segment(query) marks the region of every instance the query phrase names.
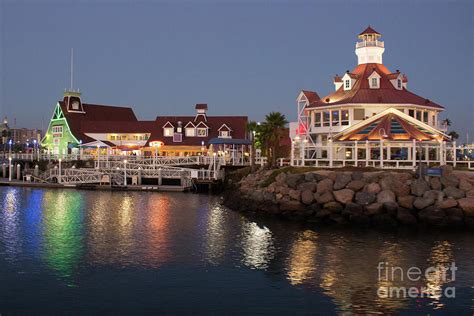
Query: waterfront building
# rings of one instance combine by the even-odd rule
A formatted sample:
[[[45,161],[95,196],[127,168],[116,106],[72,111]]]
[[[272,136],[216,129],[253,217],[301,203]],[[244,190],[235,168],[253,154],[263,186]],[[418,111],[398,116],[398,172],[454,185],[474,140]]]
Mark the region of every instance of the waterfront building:
[[[399,160],[413,160],[416,154],[417,142],[423,142],[427,151],[423,153],[425,160],[442,160],[440,146],[451,139],[445,134],[447,126],[442,124],[439,115],[445,108],[430,99],[418,95],[408,90],[408,77],[398,70],[391,72],[383,63],[384,43],[381,39],[381,35],[370,26],[359,34],[355,47],[358,63],[352,71],[347,71],[342,75],[336,75],[333,80],[335,91],[323,97],[313,91],[302,90],[297,97],[298,121],[290,124],[292,143],[292,164],[317,164],[324,160],[330,160],[331,166],[336,159],[355,164],[364,160],[366,165],[372,160],[382,161]]]
[[[19,147],[23,149],[33,149],[34,146],[40,142],[41,138],[41,130],[39,129],[23,128],[11,127],[8,122],[8,118],[6,116],[0,125],[0,129],[1,135],[0,144],[5,145],[9,145]]]
[[[63,100],[57,103],[46,133],[41,143],[47,153],[57,156],[77,155],[82,153],[112,155],[164,155],[183,156],[203,154],[209,151],[228,150],[237,146],[250,145],[247,139],[246,126],[248,120],[246,116],[208,116],[208,104],[197,104],[195,116],[158,116],[153,120],[146,121],[138,120],[132,108],[82,103],[81,93],[74,91],[65,91]],[[247,150],[239,146],[241,155]]]

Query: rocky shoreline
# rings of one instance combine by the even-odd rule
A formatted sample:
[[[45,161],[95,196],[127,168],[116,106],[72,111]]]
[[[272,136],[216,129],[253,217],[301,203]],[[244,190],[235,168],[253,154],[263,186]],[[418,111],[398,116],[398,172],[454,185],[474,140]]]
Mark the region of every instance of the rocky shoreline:
[[[252,172],[240,172],[240,177],[235,175],[228,181],[224,196],[225,204],[234,210],[281,216],[289,219],[320,223],[329,223],[343,225],[398,227],[396,226],[429,226],[453,228],[465,227],[474,229],[474,173],[453,171],[451,167],[445,166],[441,177],[417,178],[413,172],[405,171],[380,171],[312,170],[290,167],[273,170],[259,170]]]

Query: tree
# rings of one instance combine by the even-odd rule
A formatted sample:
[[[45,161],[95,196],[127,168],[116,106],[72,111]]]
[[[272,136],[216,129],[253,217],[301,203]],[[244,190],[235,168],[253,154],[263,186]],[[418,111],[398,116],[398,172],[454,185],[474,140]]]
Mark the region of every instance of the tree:
[[[452,131],[448,133],[448,136],[450,136],[452,140],[455,140],[459,138],[459,134],[455,131]]]
[[[253,166],[255,161],[255,154],[256,142],[256,138],[258,130],[258,126],[257,122],[253,121],[251,121],[247,123],[247,130],[250,135],[249,135],[252,142],[251,146],[250,165]]]
[[[443,120],[442,123],[442,124],[447,126],[451,126],[451,122],[452,123],[450,119],[448,118],[447,118]]]
[[[272,167],[276,165],[276,159],[277,149],[285,132],[285,127],[288,122],[285,116],[279,112],[271,112],[265,116],[265,121],[260,126],[258,130],[262,145],[270,159]]]

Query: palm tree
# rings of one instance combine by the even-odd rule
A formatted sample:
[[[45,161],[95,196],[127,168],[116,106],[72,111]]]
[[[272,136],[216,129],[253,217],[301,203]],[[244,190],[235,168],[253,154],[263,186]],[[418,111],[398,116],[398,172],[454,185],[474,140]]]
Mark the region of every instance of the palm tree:
[[[455,131],[452,131],[448,133],[448,136],[450,136],[452,140],[455,140],[459,138],[459,134]]]
[[[261,124],[260,129],[260,135],[262,139],[262,144],[266,150],[267,154],[269,155],[272,166],[276,166],[276,161],[277,149],[283,136],[285,129],[285,127],[288,122],[285,116],[279,112],[271,112],[265,116],[265,122]]]
[[[447,118],[443,120],[442,123],[442,124],[447,126],[451,126],[451,122],[452,123],[450,119],[448,118]]]

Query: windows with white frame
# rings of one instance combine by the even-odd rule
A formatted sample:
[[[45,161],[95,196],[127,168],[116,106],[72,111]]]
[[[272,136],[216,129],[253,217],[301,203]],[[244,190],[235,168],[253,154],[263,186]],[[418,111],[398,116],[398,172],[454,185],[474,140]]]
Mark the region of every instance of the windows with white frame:
[[[196,133],[197,137],[207,137],[208,135],[208,131],[209,127],[203,122],[200,122],[200,123],[196,125]]]
[[[318,111],[314,112],[314,119],[313,126],[315,127],[344,126],[348,126],[350,122],[350,117],[348,109],[333,109],[335,110],[330,110]]]
[[[172,137],[174,134],[174,126],[168,121],[163,127],[163,135],[166,137]]]

